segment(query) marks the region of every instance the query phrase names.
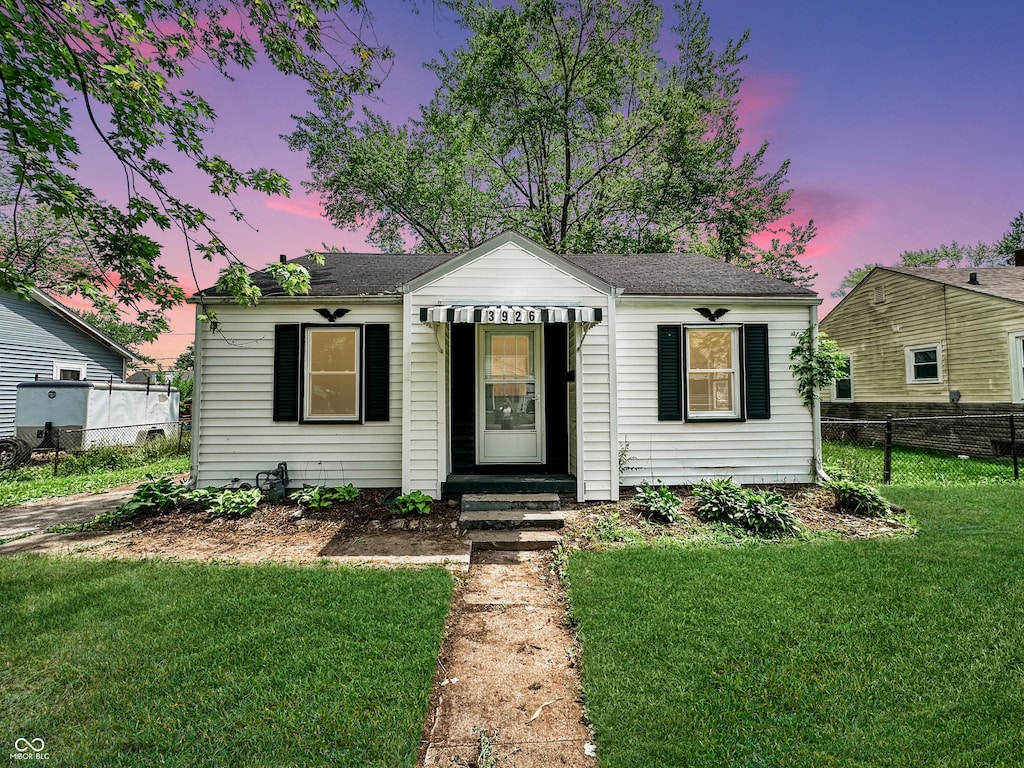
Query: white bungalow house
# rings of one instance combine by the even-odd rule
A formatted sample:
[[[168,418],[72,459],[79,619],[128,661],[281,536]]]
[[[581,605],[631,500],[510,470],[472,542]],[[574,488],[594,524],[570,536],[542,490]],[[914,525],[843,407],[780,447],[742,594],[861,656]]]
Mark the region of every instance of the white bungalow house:
[[[509,483],[574,492],[579,500],[616,500],[620,486],[648,481],[679,485],[727,475],[744,484],[813,482],[818,454],[816,417],[802,404],[788,362],[794,334],[815,323],[819,298],[811,291],[702,256],[675,254],[619,255],[558,255],[512,232],[460,254],[328,254],[322,267],[305,257],[296,260],[311,271],[310,295],[288,297],[261,271],[253,276],[265,295],[257,308],[239,308],[229,296],[207,293],[202,301],[217,313],[218,328],[197,322],[192,474],[199,486],[227,484],[287,462],[291,487],[302,483],[420,490],[434,497]],[[620,473],[623,455],[631,469]]]

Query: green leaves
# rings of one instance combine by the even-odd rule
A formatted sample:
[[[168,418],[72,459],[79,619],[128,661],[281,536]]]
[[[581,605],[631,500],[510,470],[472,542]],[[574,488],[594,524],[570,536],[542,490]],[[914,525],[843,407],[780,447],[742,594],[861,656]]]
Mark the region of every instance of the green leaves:
[[[847,357],[841,350],[836,342],[831,339],[823,332],[814,333],[814,328],[809,327],[803,331],[793,334],[797,339],[797,343],[790,352],[790,368],[797,380],[797,387],[803,402],[808,409],[812,408],[819,395],[819,390],[830,385],[846,373]]]
[[[418,490],[414,490],[396,498],[394,504],[396,514],[401,515],[416,513],[416,514],[425,515],[429,514],[432,510],[433,499],[428,495]]]
[[[776,170],[763,170],[766,145],[754,153],[741,153],[736,111],[746,35],[717,52],[708,31],[708,20],[699,3],[685,2],[680,9],[678,63],[662,59],[655,47],[662,21],[661,8],[651,0],[598,0],[590,4],[562,0],[522,0],[514,5],[448,0],[469,34],[466,44],[429,64],[441,84],[415,121],[396,127],[369,111],[337,110],[306,114],[288,140],[293,149],[308,151],[314,189],[323,197],[327,214],[337,226],[354,229],[373,219],[370,241],[384,250],[415,249],[446,252],[467,249],[504,230],[516,230],[558,252],[638,252],[695,250],[799,283],[812,277],[797,260],[816,231],[812,225],[783,227],[776,222],[790,212],[785,163]],[[770,229],[776,236],[769,248],[756,248],[752,236]]]
[[[693,487],[693,494],[697,501],[697,515],[702,520],[720,522],[738,526],[760,536],[786,536],[798,534],[801,529],[797,519],[781,495],[768,491],[759,493],[739,486],[730,478],[714,480],[704,480]]]
[[[9,230],[0,259],[0,287],[24,292],[26,285],[45,285],[48,272],[16,225],[17,214],[38,206],[54,217],[58,227],[80,239],[87,268],[78,272],[79,285],[88,281],[123,304],[170,306],[185,298],[168,271],[155,266],[160,248],[141,233],[148,225],[180,231],[190,248],[205,258],[222,257],[237,261],[213,227],[213,219],[197,204],[174,193],[167,150],[173,148],[180,163],[194,166],[209,178],[209,194],[228,200],[231,217],[244,219],[233,198],[241,189],[287,195],[291,187],[283,175],[269,168],[239,169],[227,158],[206,151],[205,140],[217,116],[203,96],[177,85],[188,68],[203,67],[230,78],[234,70],[252,67],[260,48],[280,71],[301,77],[316,102],[329,110],[348,103],[352,93],[370,91],[377,85],[370,68],[391,53],[358,40],[338,41],[331,20],[341,4],[336,0],[10,0],[0,4],[0,97],[0,149],[17,193],[10,201]],[[80,176],[76,160],[83,131],[98,135],[109,162],[108,174],[123,180],[123,199],[116,205],[97,199],[88,180]],[[246,282],[228,277],[243,304],[256,299]],[[80,107],[74,118],[67,106],[73,99]],[[330,50],[337,43],[347,50]]]

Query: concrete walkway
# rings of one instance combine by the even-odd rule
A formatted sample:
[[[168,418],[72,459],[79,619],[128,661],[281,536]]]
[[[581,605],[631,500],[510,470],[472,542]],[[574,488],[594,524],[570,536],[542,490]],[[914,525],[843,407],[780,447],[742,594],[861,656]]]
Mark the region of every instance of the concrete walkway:
[[[84,494],[56,499],[35,501],[15,506],[0,509],[0,540],[44,532],[48,528],[55,525],[83,523],[91,520],[100,514],[112,511],[134,494],[135,484],[96,494]]]

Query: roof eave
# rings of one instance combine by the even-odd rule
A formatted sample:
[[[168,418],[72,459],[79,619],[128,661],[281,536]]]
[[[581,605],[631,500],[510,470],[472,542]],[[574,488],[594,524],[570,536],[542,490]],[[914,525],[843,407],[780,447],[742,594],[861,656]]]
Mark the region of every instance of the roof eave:
[[[38,289],[32,289],[31,294],[32,298],[79,329],[79,330],[118,354],[130,363],[141,363],[140,358],[135,354],[97,329],[92,326],[68,308]]]

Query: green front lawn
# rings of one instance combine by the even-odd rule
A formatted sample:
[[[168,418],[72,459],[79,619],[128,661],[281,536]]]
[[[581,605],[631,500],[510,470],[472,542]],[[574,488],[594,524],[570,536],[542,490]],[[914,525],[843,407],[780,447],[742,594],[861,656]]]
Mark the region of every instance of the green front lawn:
[[[395,570],[107,561],[29,557],[0,557],[0,732],[8,747],[18,739],[44,739],[50,766],[227,766],[234,765],[387,767],[414,766],[452,584],[446,570]]]
[[[1024,765],[1024,489],[1000,485],[965,489],[887,488],[887,497],[907,508],[920,523],[920,535],[891,540],[831,541],[692,549],[662,549],[639,546],[610,551],[573,553],[568,564],[571,603],[583,640],[583,679],[587,710],[594,724],[600,768],[664,766],[905,766],[909,768]]]

